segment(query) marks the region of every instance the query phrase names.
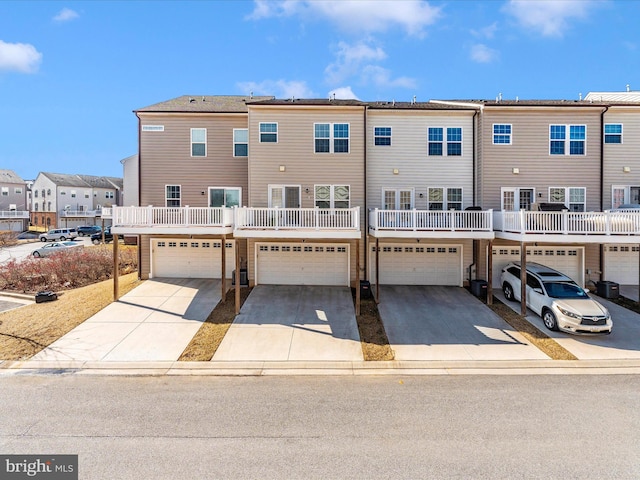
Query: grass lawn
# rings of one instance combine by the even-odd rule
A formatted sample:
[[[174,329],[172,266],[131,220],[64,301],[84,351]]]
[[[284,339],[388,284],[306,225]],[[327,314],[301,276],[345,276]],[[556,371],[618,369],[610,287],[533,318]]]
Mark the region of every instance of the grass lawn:
[[[62,292],[56,301],[29,305],[5,312],[0,313],[0,360],[23,360],[31,357],[77,326],[112,302],[113,298],[113,281],[109,279],[98,283]],[[141,283],[135,272],[120,276],[119,284],[120,296],[125,294]]]

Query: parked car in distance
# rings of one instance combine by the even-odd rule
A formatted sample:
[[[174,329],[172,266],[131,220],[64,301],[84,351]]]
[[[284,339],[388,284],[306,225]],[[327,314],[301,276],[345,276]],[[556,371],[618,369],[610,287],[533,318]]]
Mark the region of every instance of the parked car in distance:
[[[45,257],[56,253],[63,252],[68,252],[77,250],[78,248],[82,248],[85,246],[81,243],[77,243],[72,241],[65,241],[61,242],[54,242],[48,243],[32,252],[32,255],[37,258],[41,257]]]
[[[582,288],[574,281],[562,273],[540,264],[531,262],[526,265],[527,275],[526,298],[528,307],[541,317],[546,327],[550,330],[561,330],[568,333],[589,334],[601,333],[606,334],[611,333],[613,323],[607,309],[589,296],[588,291]],[[513,262],[504,267],[501,274],[502,289],[507,300],[514,301],[521,301],[521,268],[519,262]]]
[[[44,242],[49,241],[54,241],[58,240],[61,241],[74,239],[78,236],[77,232],[75,228],[60,228],[58,229],[52,229],[45,233],[40,234],[39,237],[40,241]]]
[[[104,233],[104,239],[105,243],[109,243],[114,240],[113,239],[113,235],[111,232],[111,227],[106,227]],[[93,244],[97,245],[101,243],[103,237],[102,232],[91,235],[91,240]],[[124,235],[121,234],[117,236],[120,239],[124,239]]]
[[[81,236],[90,236],[97,233],[101,233],[102,230],[100,226],[94,225],[84,225],[86,226],[81,226],[77,228],[77,233]]]

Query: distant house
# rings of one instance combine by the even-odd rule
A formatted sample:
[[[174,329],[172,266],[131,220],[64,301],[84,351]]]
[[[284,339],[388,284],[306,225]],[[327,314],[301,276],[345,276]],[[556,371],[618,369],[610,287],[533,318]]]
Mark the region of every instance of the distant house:
[[[75,227],[83,225],[95,225],[101,221],[102,207],[110,207],[117,204],[122,188],[122,179],[118,178],[71,174],[62,174],[46,172],[41,172],[33,183],[32,190],[32,200],[31,221],[33,225],[49,228],[58,227]]]
[[[5,230],[22,231],[26,229],[28,220],[27,195],[26,182],[12,170],[0,169],[0,230]]]

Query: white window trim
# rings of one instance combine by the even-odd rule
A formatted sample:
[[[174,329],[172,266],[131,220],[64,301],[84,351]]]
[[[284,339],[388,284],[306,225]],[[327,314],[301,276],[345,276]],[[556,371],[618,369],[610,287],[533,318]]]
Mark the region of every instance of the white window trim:
[[[445,157],[449,156],[456,157],[464,157],[464,127],[460,126],[449,126],[431,125],[427,127],[427,156],[440,157]],[[455,128],[460,128],[462,136],[460,142],[450,142],[453,143],[460,143],[461,149],[460,155],[448,155],[448,150],[447,129],[452,129]],[[442,142],[433,142],[429,141],[429,128],[438,128],[442,129],[443,133],[443,138]],[[429,143],[442,143],[442,155],[433,155],[429,153]],[[437,188],[436,186],[431,188]]]
[[[624,124],[620,123],[605,123],[603,127],[603,144],[606,145],[620,145],[624,143]],[[607,125],[620,125],[621,129],[621,130],[620,134],[607,134],[610,135],[620,135],[620,143],[606,143],[605,140],[605,134],[606,136],[605,130]]]
[[[587,150],[588,130],[586,124],[549,124],[548,135],[548,155],[551,157],[558,157],[567,156],[580,157],[587,156]],[[570,154],[570,142],[572,141],[570,137],[570,127],[584,127],[585,136],[584,140],[579,140],[584,142],[584,152],[581,154]],[[551,154],[551,141],[560,141],[551,138],[551,126],[565,126],[564,152],[564,154]]]
[[[298,188],[298,198],[300,202],[302,202],[301,191],[301,185],[297,184],[268,184],[268,208],[275,208],[272,203],[272,190],[281,190],[283,200],[286,205],[285,192],[286,188]],[[285,207],[277,207],[280,208],[287,208]]]
[[[389,147],[393,145],[393,139],[392,141],[393,133],[393,128],[390,126],[379,125],[375,125],[374,127],[373,125],[373,146],[376,147]],[[390,131],[390,135],[388,136],[389,140],[389,145],[376,145],[375,141],[377,137],[382,138],[387,138],[387,136],[385,135],[376,135],[375,132],[376,128],[388,128]]]
[[[180,184],[165,184],[164,190],[165,202],[165,208],[178,208],[182,206],[182,188]],[[180,203],[178,207],[172,206],[174,207],[169,207],[168,205],[168,201],[171,200],[177,200],[174,198],[168,198],[167,195],[167,187],[180,187],[180,196],[178,199]]]
[[[208,150],[207,139],[208,133],[207,128],[201,127],[195,127],[190,129],[190,156],[196,158],[207,157]],[[196,130],[204,130],[204,139],[205,137],[204,144],[204,155],[193,155],[193,144],[199,144],[204,143],[202,142],[193,142],[193,132]]]
[[[415,188],[411,187],[382,187],[382,197],[381,208],[385,210],[386,196],[386,192],[393,191],[396,195],[394,208],[391,210],[403,210],[399,208],[400,204],[400,193],[403,192],[409,191],[411,196],[410,201],[411,205],[409,209],[410,210],[415,208]]]
[[[426,202],[427,210],[436,211],[449,211],[448,204],[449,204],[448,197],[448,189],[457,189],[461,190],[462,196],[460,202],[453,202],[456,203],[460,203],[460,210],[464,210],[464,188],[460,186],[443,186],[431,185],[427,187]],[[443,210],[432,210],[428,207],[430,203],[429,194],[430,189],[441,189],[443,193],[443,201],[442,199],[443,206]]]
[[[536,203],[537,198],[536,195],[536,191],[535,187],[519,186],[521,187],[501,187],[500,200],[501,206],[501,210],[505,212],[504,203],[504,192],[514,192],[514,200],[517,199],[519,207],[520,192],[522,190],[532,190],[532,206]],[[520,209],[516,210],[508,210],[511,211],[519,211]]]
[[[248,132],[248,128],[234,128],[233,130],[232,143],[232,147],[233,151],[232,154],[234,158],[244,158],[248,157],[248,149],[249,143]],[[235,137],[235,135],[236,131],[243,131],[247,132],[247,138],[246,142],[236,142]],[[247,146],[247,155],[236,155],[236,145],[243,145],[246,144]]]
[[[351,146],[351,126],[349,122],[315,122],[313,125],[313,153],[318,155],[333,154],[339,155],[344,154],[350,154]],[[345,152],[334,152],[334,142],[336,139],[334,136],[334,125],[348,125],[349,135],[346,139],[348,140],[348,150]],[[320,138],[316,136],[316,125],[329,125],[329,152],[317,152],[315,146],[316,140]],[[344,138],[340,137],[338,139],[343,140]],[[327,139],[323,137],[319,139]]]
[[[144,132],[164,132],[164,125],[142,125],[141,130]]]
[[[513,126],[512,124],[500,123],[494,123],[492,126],[492,143],[493,145],[502,146],[508,146],[513,144]],[[495,140],[495,136],[497,135],[501,135],[506,136],[507,134],[496,134],[494,128],[495,130],[495,126],[509,126],[511,131],[512,132],[508,134],[509,137],[509,142],[507,143],[496,143]]]
[[[561,186],[549,186],[548,189],[548,203],[562,203],[566,206],[569,211],[571,211],[571,204],[579,204],[583,205],[583,212],[586,212],[586,206],[587,194],[586,187],[582,186],[569,186],[565,187]],[[582,189],[584,192],[584,202],[571,202],[570,195],[570,189]],[[554,202],[551,197],[551,189],[563,189],[565,201],[563,202]]]
[[[14,194],[22,194],[23,192],[21,187],[16,187],[14,190]]]
[[[275,144],[279,143],[279,123],[277,122],[259,122],[258,127],[258,139],[259,143],[270,144]],[[276,136],[276,141],[274,142],[263,142],[262,139],[262,133],[267,134],[275,134]],[[261,128],[259,128],[263,125],[274,125],[276,126],[276,130],[275,132],[261,132]]]
[[[335,187],[348,187],[349,191],[349,205],[345,208],[351,208],[351,186],[348,184],[327,184],[324,183],[320,184],[314,184],[314,188],[313,192],[314,196],[314,208],[317,202],[316,193],[316,188],[322,186],[326,186],[330,187],[330,209],[335,209]],[[342,207],[339,208],[342,209]]]
[[[242,205],[242,187],[224,186],[210,186],[209,188],[208,186],[208,191],[207,204],[211,203],[210,202],[211,194],[211,190],[224,190],[225,192],[225,198],[226,196],[226,191],[229,190],[237,190],[239,194],[238,199],[239,197],[239,203],[238,207]],[[231,208],[233,207],[229,207],[227,208]]]

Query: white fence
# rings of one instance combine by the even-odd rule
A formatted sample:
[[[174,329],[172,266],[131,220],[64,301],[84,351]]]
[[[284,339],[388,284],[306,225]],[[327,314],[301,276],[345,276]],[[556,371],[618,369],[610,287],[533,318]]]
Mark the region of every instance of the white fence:
[[[111,211],[112,223],[115,226],[145,227],[164,226],[207,226],[220,227],[233,225],[233,209],[222,207],[155,207],[151,206],[145,207],[122,207],[114,206]]]
[[[235,225],[235,230],[359,230],[359,208],[336,208],[332,209],[312,208],[284,208],[240,207],[236,208]]]
[[[451,210],[447,211],[407,210],[385,210],[375,209],[370,211],[369,222],[370,229],[375,230],[408,231],[485,231],[489,232],[493,231],[493,210],[479,211],[463,211]]]

